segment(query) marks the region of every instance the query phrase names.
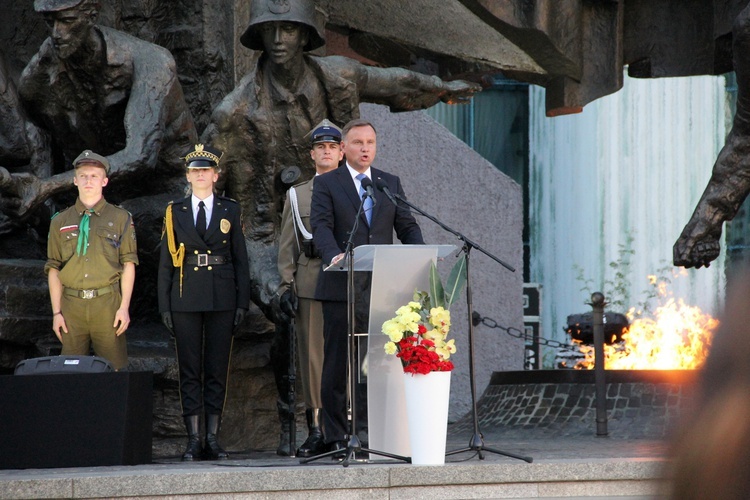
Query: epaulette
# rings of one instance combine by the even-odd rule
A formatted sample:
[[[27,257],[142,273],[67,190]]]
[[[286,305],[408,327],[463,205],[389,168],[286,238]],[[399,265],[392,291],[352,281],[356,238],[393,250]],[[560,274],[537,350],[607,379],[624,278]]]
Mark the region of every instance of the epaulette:
[[[217,195],[218,197],[219,198],[223,200],[232,202],[236,204],[240,204],[237,201],[231,198],[224,196]]]

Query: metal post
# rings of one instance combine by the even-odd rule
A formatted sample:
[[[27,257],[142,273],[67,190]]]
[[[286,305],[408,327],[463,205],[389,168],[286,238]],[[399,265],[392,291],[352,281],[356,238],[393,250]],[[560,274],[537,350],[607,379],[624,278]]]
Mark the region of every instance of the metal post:
[[[605,296],[600,292],[596,292],[591,295],[591,304],[593,311],[593,329],[595,361],[595,387],[596,409],[596,433],[597,437],[608,435],[607,424],[607,407],[606,386],[605,367],[604,344],[604,308],[606,305]]]

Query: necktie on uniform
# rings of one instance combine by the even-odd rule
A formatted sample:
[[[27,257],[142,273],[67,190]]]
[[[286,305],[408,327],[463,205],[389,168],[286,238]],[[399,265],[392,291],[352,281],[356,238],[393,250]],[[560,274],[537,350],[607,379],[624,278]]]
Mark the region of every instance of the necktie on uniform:
[[[202,238],[205,236],[207,227],[205,205],[203,201],[200,201],[198,205],[199,207],[196,224],[196,229],[200,237]]]
[[[364,198],[363,210],[364,210],[368,226],[371,225],[372,215],[373,200],[369,197]],[[360,181],[359,194],[361,198],[365,196],[366,192],[361,182],[366,178],[366,174],[360,174],[355,177]]]
[[[81,220],[79,224],[79,233],[77,243],[77,247],[76,251],[78,256],[82,255],[86,255],[88,246],[89,236],[90,222],[90,218],[94,211],[93,209],[88,209],[84,211],[84,212]]]

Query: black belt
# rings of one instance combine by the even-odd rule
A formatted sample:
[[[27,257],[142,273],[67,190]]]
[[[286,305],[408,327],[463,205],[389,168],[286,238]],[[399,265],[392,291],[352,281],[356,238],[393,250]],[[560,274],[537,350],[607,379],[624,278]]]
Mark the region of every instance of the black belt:
[[[206,254],[195,254],[186,256],[185,261],[186,265],[194,265],[199,267],[203,267],[211,265],[217,265],[226,264],[230,262],[228,258],[224,256],[217,256]]]
[[[75,289],[64,287],[64,294],[68,296],[76,297],[82,299],[91,299],[95,298],[99,296],[108,294],[114,291],[114,285],[110,285],[97,289]]]

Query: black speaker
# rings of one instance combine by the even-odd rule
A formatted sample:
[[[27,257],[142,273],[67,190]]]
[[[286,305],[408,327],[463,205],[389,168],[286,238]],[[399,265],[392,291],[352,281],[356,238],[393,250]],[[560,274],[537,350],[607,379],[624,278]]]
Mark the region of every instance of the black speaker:
[[[48,375],[0,376],[0,469],[82,467],[112,465],[132,465],[150,463],[152,447],[152,398],[153,374],[149,372],[120,372],[99,373],[72,373],[64,375]]]
[[[17,364],[14,373],[16,375],[68,374],[69,373],[97,373],[110,372],[114,371],[113,367],[109,361],[101,357],[95,356],[88,356],[62,355],[60,356],[51,356],[35,358],[24,360]]]

